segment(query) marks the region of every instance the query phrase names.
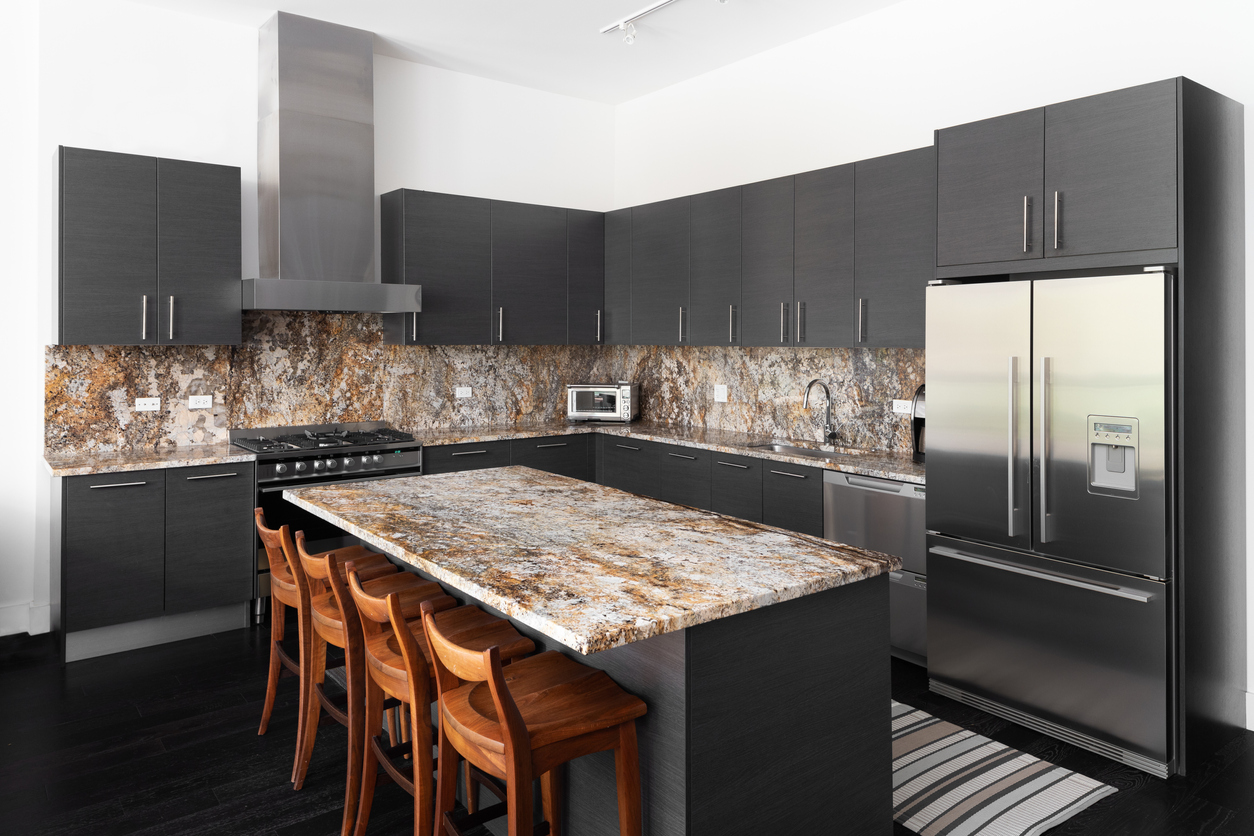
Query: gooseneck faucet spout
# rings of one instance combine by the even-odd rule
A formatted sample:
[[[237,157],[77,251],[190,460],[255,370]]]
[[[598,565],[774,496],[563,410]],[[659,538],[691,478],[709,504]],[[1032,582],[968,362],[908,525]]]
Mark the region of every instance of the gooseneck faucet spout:
[[[803,401],[803,409],[808,409],[808,403],[811,390],[816,384],[822,388],[826,402],[824,432],[825,440],[831,442],[835,440],[837,435],[833,427],[831,413],[831,399],[830,392],[826,384],[821,379],[814,379],[807,384],[804,394]]]

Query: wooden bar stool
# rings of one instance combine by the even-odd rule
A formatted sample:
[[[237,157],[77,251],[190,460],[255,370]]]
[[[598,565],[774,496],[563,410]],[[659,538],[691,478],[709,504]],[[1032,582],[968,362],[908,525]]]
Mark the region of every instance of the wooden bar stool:
[[[509,622],[471,606],[456,606],[453,599],[416,602],[400,592],[378,597],[364,585],[353,564],[349,564],[348,585],[361,622],[366,658],[364,743],[369,750],[365,758],[354,836],[365,836],[376,785],[390,779],[414,796],[414,836],[431,836],[435,815],[430,705],[436,696],[429,683],[433,670],[423,626],[423,607],[446,632],[473,646],[499,647],[498,656],[511,659],[534,651],[534,643],[517,632]],[[385,697],[397,699],[409,709],[408,741],[397,745],[386,745],[380,732]]]
[[[303,532],[295,537],[298,558],[293,572],[302,600],[310,614],[309,630],[303,644],[308,665],[302,666],[302,705],[304,713],[303,734],[298,744],[297,790],[302,786],[313,752],[321,709],[348,729],[347,771],[342,833],[351,833],[354,826],[362,772],[364,729],[364,650],[359,615],[345,583],[346,566],[337,551],[312,556],[305,550]],[[438,584],[400,570],[389,562],[385,567],[374,566],[367,557],[367,568],[358,570],[360,580],[370,595],[399,593],[415,610],[422,601],[432,601],[446,607],[456,604]],[[327,695],[324,686],[326,648],[328,644],[343,648],[345,655],[346,696],[343,700]]]
[[[551,836],[561,836],[561,785],[557,766],[581,756],[611,749],[615,755],[620,836],[641,836],[640,782],[635,720],[647,713],[645,702],[621,689],[605,672],[584,666],[553,650],[503,665],[499,647],[467,647],[445,630],[434,612],[424,611],[424,623],[434,662],[438,695],[439,736],[436,823],[455,835],[461,833],[451,814],[455,800],[456,762],[459,754],[484,773],[506,781],[508,836],[529,836],[546,831]],[[549,827],[533,828],[532,779],[540,777],[544,817]],[[463,824],[478,824],[496,812],[495,808],[464,819]]]
[[[268,528],[262,508],[258,507],[254,511],[257,530],[265,548],[270,571],[271,599],[271,642],[267,690],[258,735],[266,734],[276,696],[278,679],[284,670],[299,677],[301,670],[300,662],[291,658],[282,645],[285,634],[286,606],[296,608],[299,616],[300,600],[296,582],[289,568],[289,554],[294,558],[295,548],[289,526],[283,525],[278,529]],[[386,562],[382,555],[377,555],[360,545],[338,550],[347,559],[356,558],[374,566],[379,558]],[[297,741],[302,739],[304,711],[298,713]],[[298,617],[298,641],[304,638],[300,635],[305,619]],[[298,763],[294,759],[292,777],[294,781]]]

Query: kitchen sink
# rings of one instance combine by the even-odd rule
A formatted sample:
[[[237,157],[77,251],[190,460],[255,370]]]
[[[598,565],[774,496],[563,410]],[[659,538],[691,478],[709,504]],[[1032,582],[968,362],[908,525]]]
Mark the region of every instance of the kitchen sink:
[[[802,447],[780,442],[756,444],[747,445],[752,449],[766,450],[783,454],[814,458],[833,459],[847,455],[863,452],[852,448],[835,448],[824,450]]]

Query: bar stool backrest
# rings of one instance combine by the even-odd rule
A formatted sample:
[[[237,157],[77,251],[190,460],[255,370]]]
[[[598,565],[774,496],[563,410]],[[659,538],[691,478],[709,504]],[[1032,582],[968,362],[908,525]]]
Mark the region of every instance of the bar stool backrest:
[[[262,507],[256,507],[254,513],[257,530],[266,552],[271,574],[282,577],[289,574],[287,554],[294,552],[294,546],[289,526],[284,524],[278,530],[267,527]]]

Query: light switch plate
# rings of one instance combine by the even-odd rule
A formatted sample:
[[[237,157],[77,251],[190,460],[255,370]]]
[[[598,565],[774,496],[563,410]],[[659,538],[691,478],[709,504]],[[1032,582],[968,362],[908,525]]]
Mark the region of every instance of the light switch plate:
[[[194,410],[197,409],[210,409],[213,405],[213,395],[193,395],[189,397],[189,408]]]
[[[911,414],[911,409],[912,401],[910,400],[892,399],[892,412],[899,414]]]
[[[136,398],[135,403],[135,411],[158,411],[160,408],[160,397],[150,397],[148,398]]]
[[[455,387],[455,398],[470,398],[472,395],[472,387]]]
[[[728,402],[728,390],[726,385],[720,384],[716,384],[714,387],[714,398],[715,402],[722,403]]]

